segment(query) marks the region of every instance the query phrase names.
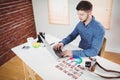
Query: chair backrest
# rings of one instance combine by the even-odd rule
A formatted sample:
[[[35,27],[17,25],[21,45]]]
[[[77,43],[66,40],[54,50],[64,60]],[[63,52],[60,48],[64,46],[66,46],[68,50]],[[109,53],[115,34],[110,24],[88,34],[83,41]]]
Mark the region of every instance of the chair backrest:
[[[98,55],[103,57],[105,52],[106,43],[107,39],[105,37],[102,45],[102,46]]]

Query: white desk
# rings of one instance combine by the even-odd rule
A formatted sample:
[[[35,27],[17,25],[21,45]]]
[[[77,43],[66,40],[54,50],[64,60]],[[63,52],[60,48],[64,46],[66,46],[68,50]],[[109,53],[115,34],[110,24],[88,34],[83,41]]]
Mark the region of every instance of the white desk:
[[[23,44],[22,44],[13,48],[12,49],[13,52],[20,58],[32,69],[40,76],[45,80],[73,80],[72,78],[67,75],[56,68],[55,67],[56,63],[57,65],[58,63],[56,60],[46,48],[41,46],[42,47],[36,48],[35,48],[31,46],[30,49],[22,49],[23,46],[28,45],[27,43]],[[117,71],[119,70],[120,72],[120,65],[117,64],[107,60],[103,58],[97,56],[97,58],[96,56],[98,62],[106,68],[109,69],[117,70]],[[84,74],[79,78],[77,79],[80,80],[96,80],[97,77],[97,80],[105,80],[101,78],[97,76],[96,76],[93,74],[87,75],[89,74]],[[46,40],[50,40],[47,42],[51,43],[53,42],[57,42],[60,40],[50,35],[46,35]],[[82,57],[83,61],[81,65],[85,65],[85,61],[89,59],[87,58],[83,58]]]

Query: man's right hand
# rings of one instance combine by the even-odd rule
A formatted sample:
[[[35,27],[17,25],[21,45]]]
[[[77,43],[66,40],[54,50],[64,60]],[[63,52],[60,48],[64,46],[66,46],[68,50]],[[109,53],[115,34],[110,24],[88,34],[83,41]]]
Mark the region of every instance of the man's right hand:
[[[54,49],[59,50],[62,48],[63,48],[64,44],[61,42],[57,44],[54,46]]]

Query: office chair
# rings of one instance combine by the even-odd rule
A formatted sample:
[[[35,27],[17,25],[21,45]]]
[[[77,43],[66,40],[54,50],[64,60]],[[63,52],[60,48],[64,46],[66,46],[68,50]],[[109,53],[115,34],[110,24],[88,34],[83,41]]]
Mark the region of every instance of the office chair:
[[[98,55],[102,57],[104,56],[106,44],[107,39],[105,38],[104,38],[102,46]]]

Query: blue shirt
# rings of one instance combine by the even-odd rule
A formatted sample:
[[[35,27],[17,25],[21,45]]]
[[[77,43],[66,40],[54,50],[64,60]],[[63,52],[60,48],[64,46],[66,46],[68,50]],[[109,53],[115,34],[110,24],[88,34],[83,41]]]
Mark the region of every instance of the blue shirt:
[[[104,38],[105,33],[105,29],[104,29],[103,25],[96,20],[95,19],[93,16],[91,22],[87,25],[85,26],[83,22],[79,22],[76,26],[71,34],[70,34],[65,38],[61,41],[65,46],[67,44],[74,40],[78,35],[79,37],[80,35],[81,39],[79,43],[79,47],[83,49],[84,50],[73,50],[72,53],[73,57],[87,57],[94,56],[98,55],[102,45]]]

